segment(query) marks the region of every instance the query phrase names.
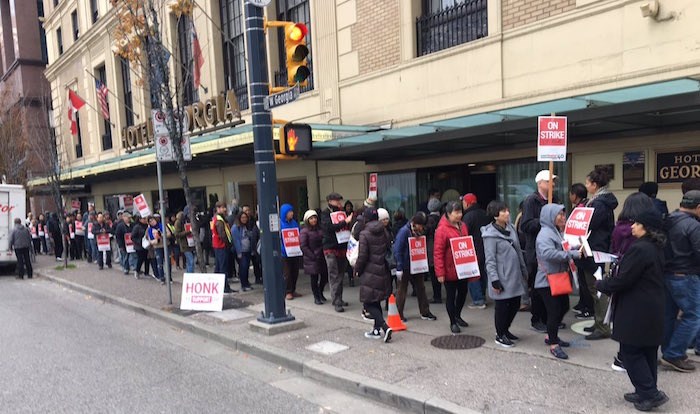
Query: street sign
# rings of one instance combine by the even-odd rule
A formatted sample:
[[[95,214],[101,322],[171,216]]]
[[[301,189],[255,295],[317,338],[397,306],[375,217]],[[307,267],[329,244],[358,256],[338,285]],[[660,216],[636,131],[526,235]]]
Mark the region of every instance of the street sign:
[[[567,117],[563,116],[540,116],[538,119],[538,162],[547,161],[562,162],[566,161],[567,143]]]
[[[160,161],[175,161],[176,157],[174,152],[172,143],[169,135],[155,136],[156,157]],[[183,157],[185,161],[192,161],[192,154],[191,150],[190,139],[188,135],[183,135],[181,141]]]
[[[264,109],[268,111],[273,108],[281,106],[292,102],[299,98],[300,92],[299,84],[296,84],[295,86],[282,92],[265,97],[264,104]]]

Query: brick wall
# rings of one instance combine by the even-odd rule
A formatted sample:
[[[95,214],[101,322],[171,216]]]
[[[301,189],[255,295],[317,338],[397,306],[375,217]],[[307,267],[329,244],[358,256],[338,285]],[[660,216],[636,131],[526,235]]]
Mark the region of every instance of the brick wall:
[[[574,9],[576,4],[576,0],[503,0],[502,5],[502,22],[504,31],[560,14]]]
[[[360,74],[365,74],[396,65],[400,62],[400,29],[399,2],[404,0],[356,0],[357,21],[352,28],[352,49],[358,52]]]

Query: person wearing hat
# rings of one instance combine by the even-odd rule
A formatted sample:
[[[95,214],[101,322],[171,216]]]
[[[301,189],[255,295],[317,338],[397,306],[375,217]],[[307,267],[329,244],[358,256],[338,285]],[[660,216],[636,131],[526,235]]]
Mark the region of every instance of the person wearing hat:
[[[285,299],[290,300],[302,296],[300,293],[296,292],[296,288],[301,262],[301,258],[297,256],[289,256],[284,243],[284,239],[280,231],[281,241],[281,248],[283,271],[283,275],[285,280],[286,286],[285,290],[286,294]],[[294,217],[294,209],[292,205],[287,203],[282,205],[280,209],[280,229],[297,229],[299,232],[299,225]]]
[[[664,270],[664,280],[666,288],[665,330],[663,342],[661,363],[681,372],[689,372],[695,370],[695,366],[687,361],[686,350],[694,341],[700,327],[700,221],[700,191],[692,190],[685,193],[680,204],[680,208],[669,215],[666,220],[665,229],[667,231],[670,245],[668,249]],[[678,319],[679,310],[682,314]]]
[[[342,211],[343,207],[343,197],[339,193],[333,192],[326,196],[328,206],[322,211],[320,219],[323,236],[322,242],[323,246],[323,251],[327,266],[331,292],[332,302],[336,312],[344,312],[344,306],[348,306],[347,302],[343,301],[342,295],[343,291],[343,278],[348,264],[346,258],[347,242],[340,243],[337,237],[337,233],[345,230],[349,230],[349,225],[352,220],[353,214],[348,216],[343,220],[333,224],[331,217],[331,213]]]
[[[322,243],[323,233],[319,225],[318,215],[315,210],[308,210],[304,215],[303,219],[305,224],[300,233],[300,242],[303,255],[303,265],[304,273],[309,275],[315,305],[323,305],[327,300],[323,295],[323,291],[328,282],[328,273],[324,256]]]
[[[476,195],[472,193],[467,193],[461,198],[464,211],[462,219],[468,229],[469,234],[473,236],[476,251],[479,270],[482,277],[475,281],[469,283],[469,287],[472,304],[467,306],[471,309],[486,309],[485,297],[487,280],[486,276],[485,263],[484,245],[481,233],[481,228],[491,223],[491,219],[479,205]]]
[[[130,235],[133,228],[131,221],[131,215],[127,212],[125,212],[120,215],[121,218],[114,228],[114,234],[117,245],[120,251],[120,264],[125,275],[129,274],[133,267],[135,271],[136,258],[136,254],[131,253],[127,253],[125,236],[128,232]]]
[[[407,224],[398,231],[393,247],[393,253],[396,264],[396,275],[398,284],[397,303],[397,309],[402,320],[406,321],[404,310],[407,290],[409,282],[413,284],[417,297],[421,319],[433,321],[437,319],[430,311],[429,304],[424,284],[424,276],[426,272],[411,272],[410,248],[409,238],[417,238],[425,235],[426,216],[421,212],[415,215]],[[427,256],[427,246],[423,246],[424,248]]]
[[[643,212],[636,217],[631,227],[633,235],[636,239],[621,259],[617,273],[612,277],[596,281],[595,286],[598,291],[612,296],[612,317],[613,325],[612,338],[620,343],[620,349],[626,370],[635,391],[624,395],[625,400],[634,404],[637,410],[648,411],[664,404],[669,400],[665,393],[657,389],[657,353],[664,336],[664,254],[663,250],[666,239],[662,229],[663,223],[660,213],[653,208]]]
[[[548,170],[542,170],[535,176],[535,181],[537,186],[537,190],[523,201],[522,214],[520,221],[520,230],[525,234],[525,259],[528,270],[528,287],[530,295],[531,313],[531,327],[535,330],[543,333],[547,331],[546,323],[547,319],[547,312],[543,300],[539,295],[534,286],[537,273],[536,240],[537,236],[541,229],[540,218],[540,214],[543,207],[548,201],[549,192],[553,191],[554,181],[557,177],[555,174],[550,180],[550,174]],[[554,204],[559,203],[555,193],[552,199]]]

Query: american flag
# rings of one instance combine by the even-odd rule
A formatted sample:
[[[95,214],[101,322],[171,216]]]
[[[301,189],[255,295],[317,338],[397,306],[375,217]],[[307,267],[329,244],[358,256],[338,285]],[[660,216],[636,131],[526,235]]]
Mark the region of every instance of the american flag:
[[[100,104],[100,108],[104,119],[109,120],[109,110],[107,100],[108,90],[105,84],[100,81],[96,79],[96,87],[97,97]]]

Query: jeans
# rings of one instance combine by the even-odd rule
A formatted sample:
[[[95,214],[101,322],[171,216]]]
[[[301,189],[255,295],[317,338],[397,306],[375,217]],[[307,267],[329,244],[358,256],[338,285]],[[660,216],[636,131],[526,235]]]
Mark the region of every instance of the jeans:
[[[636,392],[642,400],[647,400],[655,398],[658,394],[657,383],[657,360],[658,346],[642,347],[625,344],[620,344],[620,350],[624,366]]]
[[[461,312],[465,304],[468,291],[469,282],[465,279],[461,280],[455,281],[445,281],[446,299],[446,309],[449,316],[451,325],[456,324],[457,319],[461,317]]]
[[[130,266],[129,255],[126,251],[125,249],[120,249],[120,265],[124,273],[127,274],[130,270]]]
[[[696,275],[677,276],[669,274],[665,276],[666,294],[666,301],[664,339],[662,349],[664,358],[669,360],[685,358],[686,350],[695,338],[700,326],[700,276]],[[676,320],[680,309],[682,315],[679,321]]]
[[[215,273],[225,274],[224,292],[227,293],[231,292],[231,289],[229,285],[228,280],[231,276],[229,272],[229,260],[231,256],[229,249],[224,248],[220,249],[214,248],[215,258]]]
[[[155,254],[155,258],[152,262],[153,268],[154,273],[159,280],[165,280],[164,271],[164,250],[165,249],[161,248],[154,249]]]
[[[484,279],[484,276],[481,276],[478,280],[470,279],[469,284],[469,289],[470,295],[472,299],[472,303],[475,305],[481,305],[485,303],[484,294],[482,288],[481,279]]]
[[[495,312],[494,319],[497,336],[501,337],[507,333],[513,321],[519,310],[520,304],[520,297],[519,296],[511,298],[499,300],[495,300]]]
[[[89,262],[96,262],[99,251],[98,251],[96,239],[88,239],[88,244],[89,248],[88,259]]]
[[[346,270],[347,262],[344,252],[342,250],[338,256],[333,253],[325,254],[325,258],[327,266],[330,285],[330,289],[332,304],[335,306],[343,306],[343,300],[342,296],[343,292],[343,278]]]
[[[559,325],[560,325],[566,313],[569,309],[569,296],[567,295],[552,296],[550,288],[546,287],[547,288],[538,288],[536,289],[542,298],[547,310],[547,334],[549,339],[550,345],[559,344],[560,340],[558,336]]]
[[[413,281],[414,287],[418,301],[419,307],[419,311],[421,315],[426,315],[430,313],[427,295],[425,290],[424,279],[424,273],[414,275],[409,273],[407,270],[400,281],[398,281],[397,304],[398,313],[403,317],[407,291],[409,282]]]
[[[186,268],[186,272],[189,273],[194,273],[194,264],[195,260],[194,256],[194,252],[190,251],[185,251],[183,253],[185,260]]]
[[[249,281],[249,271],[251,258],[251,254],[249,253],[241,253],[239,260],[239,278],[242,288],[246,287],[250,287],[251,285]]]

